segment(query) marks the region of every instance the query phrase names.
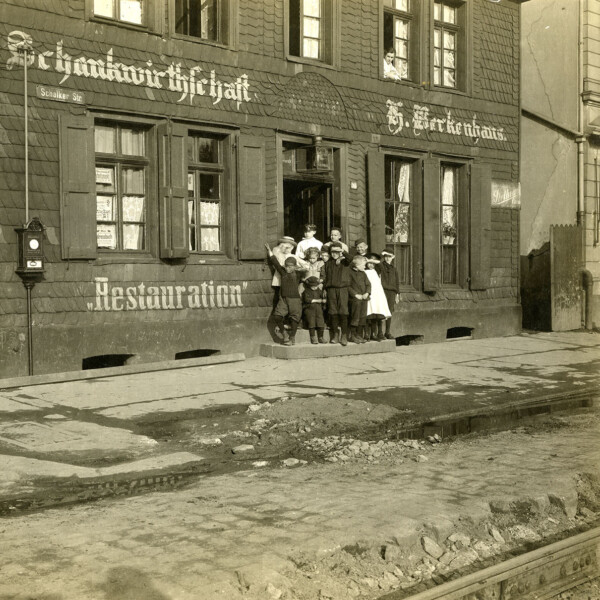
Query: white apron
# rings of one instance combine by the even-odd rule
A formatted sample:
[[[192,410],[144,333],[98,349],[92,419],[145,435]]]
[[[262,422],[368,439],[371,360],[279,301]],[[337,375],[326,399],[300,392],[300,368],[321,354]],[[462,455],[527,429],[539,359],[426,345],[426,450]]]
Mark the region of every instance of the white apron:
[[[392,317],[387,301],[378,273],[373,269],[366,269],[365,272],[371,284],[371,295],[368,301],[367,312],[367,316],[375,314],[381,315],[386,318]]]

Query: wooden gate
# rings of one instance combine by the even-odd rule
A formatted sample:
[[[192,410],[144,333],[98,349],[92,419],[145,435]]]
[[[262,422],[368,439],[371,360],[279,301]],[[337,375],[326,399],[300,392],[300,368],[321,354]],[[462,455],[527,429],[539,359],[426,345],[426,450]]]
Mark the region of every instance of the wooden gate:
[[[550,266],[551,280],[551,325],[552,331],[567,331],[582,328],[582,297],[581,274],[580,270],[582,245],[581,230],[577,225],[571,226],[550,226],[550,238],[551,262]]]

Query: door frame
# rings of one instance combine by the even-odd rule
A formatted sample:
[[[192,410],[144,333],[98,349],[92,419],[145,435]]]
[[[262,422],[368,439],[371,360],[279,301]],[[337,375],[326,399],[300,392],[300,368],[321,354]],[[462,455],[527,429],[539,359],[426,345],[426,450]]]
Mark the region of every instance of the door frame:
[[[346,170],[347,158],[347,144],[324,137],[323,141],[334,148],[334,169],[332,189],[332,199],[338,196],[340,204],[340,223],[335,224],[341,228],[346,236],[348,232],[347,201],[347,174]],[[276,136],[277,176],[277,201],[276,205],[277,219],[277,236],[286,235],[284,231],[284,212],[283,159],[284,143],[289,142],[307,145],[313,143],[313,137],[299,134],[289,134],[278,132]]]

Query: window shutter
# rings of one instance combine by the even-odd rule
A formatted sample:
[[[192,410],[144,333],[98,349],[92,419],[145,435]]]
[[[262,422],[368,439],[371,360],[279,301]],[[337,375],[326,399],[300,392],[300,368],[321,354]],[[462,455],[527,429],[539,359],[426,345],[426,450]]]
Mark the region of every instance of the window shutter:
[[[183,125],[164,122],[158,126],[159,154],[159,201],[160,257],[165,259],[184,258],[189,257],[188,232],[187,184],[187,128]]]
[[[432,293],[440,288],[440,260],[441,246],[440,223],[440,160],[435,158],[424,158],[423,163],[423,291]]]
[[[255,260],[264,258],[264,244],[266,240],[266,200],[264,143],[262,139],[250,136],[241,135],[239,139],[239,201],[238,210],[239,256],[240,260]]]
[[[86,116],[64,114],[60,119],[61,205],[61,242],[63,259],[95,259],[97,255],[95,172],[95,160],[93,118],[90,114]]]
[[[367,158],[368,164],[368,197],[370,248],[372,252],[380,252],[385,246],[385,158],[384,154],[376,150],[369,150]]]
[[[320,34],[322,47],[322,56],[319,58],[324,62],[331,64],[333,63],[332,57],[333,53],[333,0],[322,0],[322,26]]]
[[[470,253],[471,278],[470,287],[474,290],[480,290],[489,288],[490,268],[491,207],[491,165],[474,163],[471,168],[470,194],[471,236]]]
[[[288,34],[289,54],[295,56],[301,56],[300,38],[301,26],[301,0],[289,0],[289,21]]]

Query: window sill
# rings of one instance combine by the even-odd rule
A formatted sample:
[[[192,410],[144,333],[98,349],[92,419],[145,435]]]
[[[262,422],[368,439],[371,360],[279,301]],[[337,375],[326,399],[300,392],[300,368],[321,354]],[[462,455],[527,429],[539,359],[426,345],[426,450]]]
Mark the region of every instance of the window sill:
[[[426,87],[424,85],[414,81],[405,79],[397,80],[380,76],[380,81],[387,83],[391,83],[395,85],[407,85],[411,87],[418,88]]]
[[[104,25],[113,26],[148,34],[155,35],[161,35],[152,29],[148,26],[144,25],[139,25],[122,21],[95,16],[91,16],[89,20],[91,22],[100,24]]]
[[[124,253],[117,253],[111,254],[99,252],[97,258],[94,260],[89,261],[99,266],[113,264],[142,264],[155,262],[159,259],[148,253],[142,253],[133,255]]]
[[[240,261],[223,254],[208,255],[196,254],[190,254],[188,258],[184,261],[188,265],[228,265],[239,264]]]
[[[436,92],[449,93],[458,95],[463,96],[467,96],[469,95],[467,91],[459,89],[440,86],[430,85],[429,88],[432,91]]]
[[[223,255],[197,255],[191,254],[188,258],[174,259],[162,259],[151,254],[129,255],[121,253],[109,255],[102,254],[95,259],[90,259],[86,262],[99,266],[118,264],[163,264],[177,266],[230,265],[240,265],[250,263],[260,263],[265,261],[262,259],[243,261]]]
[[[208,46],[219,49],[230,50],[234,50],[231,44],[226,42],[221,42],[197,37],[188,35],[175,33],[171,33],[171,38],[173,39],[190,42],[196,44],[200,44]]]
[[[332,64],[317,60],[308,58],[300,57],[287,54],[286,59],[291,62],[313,66],[320,67],[332,70],[338,70],[338,68]]]

